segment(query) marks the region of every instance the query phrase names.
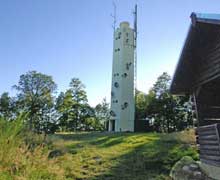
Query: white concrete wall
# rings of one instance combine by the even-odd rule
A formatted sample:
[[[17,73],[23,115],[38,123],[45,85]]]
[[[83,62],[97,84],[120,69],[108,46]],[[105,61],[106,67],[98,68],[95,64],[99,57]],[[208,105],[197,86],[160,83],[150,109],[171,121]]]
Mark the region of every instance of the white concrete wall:
[[[111,111],[113,112],[111,118],[113,120],[115,120],[115,131],[134,131],[134,31],[129,26],[128,22],[122,22],[115,32],[114,35],[113,60],[112,75],[112,82],[111,105]]]

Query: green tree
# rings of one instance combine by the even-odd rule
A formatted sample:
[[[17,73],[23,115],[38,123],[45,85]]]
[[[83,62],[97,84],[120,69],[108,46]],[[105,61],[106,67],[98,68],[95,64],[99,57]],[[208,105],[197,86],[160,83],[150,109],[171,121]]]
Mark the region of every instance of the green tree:
[[[110,118],[110,114],[109,103],[108,104],[105,97],[102,102],[100,104],[96,105],[95,110],[94,108],[95,112],[95,116],[97,120],[96,123],[97,123],[96,127],[98,127],[98,129],[94,128],[96,130],[104,130],[105,128],[105,126],[107,122]]]
[[[85,89],[85,85],[77,78],[73,78],[70,83],[70,87],[69,91],[71,92],[73,102],[72,106],[72,110],[71,111],[73,117],[74,115],[74,120],[73,118],[71,123],[74,129],[75,130],[83,128],[83,123],[88,116],[89,111],[90,111],[88,103],[87,96]]]
[[[145,119],[146,117],[146,112],[148,103],[147,100],[147,95],[140,91],[137,91],[136,94],[135,111],[135,115],[136,119],[135,117],[136,120]]]
[[[148,117],[154,120],[154,126],[157,131],[164,132],[171,132],[184,129],[186,127],[190,125],[191,125],[192,119],[191,112],[187,97],[180,97],[174,96],[170,94],[169,90],[171,79],[171,77],[166,73],[164,73],[160,76],[159,76],[151,91],[152,94],[154,94],[150,104],[149,105],[147,109],[147,111]]]
[[[13,98],[10,97],[8,92],[4,92],[0,97],[0,116],[4,117],[5,119],[9,119],[13,118],[13,114],[15,113],[15,103],[13,99]]]
[[[64,93],[61,92],[56,101],[56,108],[59,114],[59,124],[62,131],[71,131],[82,130],[86,128],[85,125],[87,117],[88,118],[93,116],[94,112],[92,108],[88,105],[87,95],[85,89],[85,85],[77,78],[73,78],[70,83],[70,88]]]
[[[95,117],[89,117],[85,119],[85,125],[84,123],[85,127],[85,130],[88,131],[102,131],[104,128],[103,124]]]
[[[53,113],[54,99],[54,93],[57,87],[51,76],[46,75],[35,71],[30,71],[25,74],[21,75],[17,86],[16,84],[14,87],[18,92],[17,96],[20,108],[29,115],[28,121],[27,123],[30,129],[39,132],[43,131],[47,132],[51,131],[49,129],[48,123],[49,124],[51,129],[51,120],[52,122],[51,114]]]
[[[170,75],[166,72],[163,73],[163,74],[158,77],[156,82],[153,86],[152,91],[156,94],[157,98],[161,98],[166,93],[168,94],[169,93],[169,89],[171,81],[171,79]]]
[[[73,113],[72,112],[72,108],[74,103],[71,91],[66,91],[65,93],[61,92],[57,98],[56,101],[56,109],[59,115],[59,126],[61,131],[68,131],[70,129],[72,122],[75,118]]]

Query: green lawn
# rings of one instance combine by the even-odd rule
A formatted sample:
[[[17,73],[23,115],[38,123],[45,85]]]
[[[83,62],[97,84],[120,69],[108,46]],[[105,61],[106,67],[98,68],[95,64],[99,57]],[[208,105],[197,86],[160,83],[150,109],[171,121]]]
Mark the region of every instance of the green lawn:
[[[57,134],[49,136],[45,144],[43,136],[26,133],[19,133],[19,126],[9,123],[1,125],[0,138],[0,180],[88,180],[128,180],[169,179],[169,172],[174,163],[182,157],[186,155],[192,156],[195,160],[199,158],[196,150],[194,133],[192,130],[183,132],[169,134],[147,133],[89,133]],[[48,154],[55,150],[59,150],[62,154],[54,158],[48,158]]]
[[[182,157],[186,155],[192,156],[194,159],[198,159],[198,155],[195,148],[193,131],[186,131],[188,132],[176,133],[167,135],[154,133],[79,133],[71,134],[59,134],[51,136],[55,149],[61,149],[65,154],[55,159],[54,163],[62,169],[62,178],[66,179],[89,180],[97,179],[110,180],[126,180],[133,179],[137,180],[150,179],[169,179],[169,172],[174,163]]]

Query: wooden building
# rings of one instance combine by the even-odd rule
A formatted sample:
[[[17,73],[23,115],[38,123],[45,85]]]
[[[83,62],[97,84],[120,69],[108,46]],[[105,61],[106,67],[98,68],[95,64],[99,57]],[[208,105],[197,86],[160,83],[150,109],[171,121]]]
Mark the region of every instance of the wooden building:
[[[193,96],[197,118],[198,126],[197,130],[198,134],[198,139],[201,161],[206,164],[220,167],[220,139],[219,135],[220,127],[220,106],[220,15],[216,14],[206,14],[192,13],[191,18],[191,23],[187,37],[172,81],[171,88],[171,93],[178,95],[183,95],[187,94]]]

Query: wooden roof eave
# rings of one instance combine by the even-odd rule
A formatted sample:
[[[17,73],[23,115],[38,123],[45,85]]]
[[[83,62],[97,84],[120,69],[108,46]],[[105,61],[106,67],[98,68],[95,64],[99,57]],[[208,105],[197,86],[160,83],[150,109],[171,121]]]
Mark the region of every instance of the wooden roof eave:
[[[182,66],[184,57],[185,56],[185,52],[188,51],[189,47],[189,46],[191,43],[191,38],[193,35],[193,26],[191,23],[189,29],[188,27],[188,32],[185,40],[183,48],[182,48],[178,62],[176,66],[174,75],[171,82],[170,92],[173,94],[179,95],[183,95],[189,93],[186,89],[184,91],[184,88],[178,87],[176,87],[178,86],[176,85],[180,83],[177,83],[177,79],[180,79],[180,77],[178,77],[180,73],[179,72]],[[184,77],[181,78],[184,79]]]
[[[196,88],[193,81],[194,75],[193,69],[192,67],[194,62],[196,61],[192,59],[193,57],[194,49],[197,45],[197,41],[192,38],[196,38],[197,34],[196,33],[196,29],[197,23],[211,24],[216,25],[220,25],[220,15],[210,15],[204,14],[192,13],[191,18],[191,22],[187,35],[183,48],[180,55],[172,81],[170,89],[170,93],[178,95],[191,94],[194,88],[195,89]],[[217,19],[212,19],[209,17],[215,18]]]

